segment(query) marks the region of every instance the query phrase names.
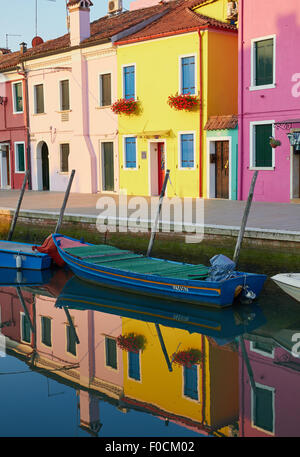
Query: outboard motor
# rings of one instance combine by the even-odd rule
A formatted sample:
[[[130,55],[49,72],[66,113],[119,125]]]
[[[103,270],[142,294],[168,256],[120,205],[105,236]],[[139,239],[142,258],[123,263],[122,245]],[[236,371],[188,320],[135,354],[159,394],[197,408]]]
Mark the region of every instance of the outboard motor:
[[[236,265],[232,260],[225,256],[221,254],[217,254],[219,255],[216,255],[210,259],[211,268],[210,268],[207,280],[212,281],[219,281],[227,279],[235,275],[235,272],[234,272]]]

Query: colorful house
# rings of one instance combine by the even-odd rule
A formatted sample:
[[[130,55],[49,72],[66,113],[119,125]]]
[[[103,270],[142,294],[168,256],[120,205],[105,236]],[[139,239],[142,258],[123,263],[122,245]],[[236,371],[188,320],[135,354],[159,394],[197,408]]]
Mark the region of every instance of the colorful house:
[[[300,76],[298,63],[295,57],[300,34],[299,26],[300,16],[298,0],[291,0],[283,5],[280,0],[239,0],[239,148],[240,152],[239,163],[239,199],[246,199],[254,169],[259,171],[254,193],[254,200],[261,201],[288,202],[292,199],[300,197],[299,156],[299,139],[300,119],[299,98],[300,94],[299,85]],[[270,146],[269,137],[274,137],[282,143],[275,149]],[[291,134],[291,144],[287,134]]]
[[[13,53],[6,49],[0,49],[0,189],[16,189],[21,188],[24,178],[26,169],[30,167],[30,160],[28,148],[28,126],[26,90],[26,81],[21,66],[17,69],[17,64],[20,58],[26,49],[24,43],[21,43],[19,51]]]
[[[229,175],[235,180],[236,156],[235,147],[226,134],[220,141],[227,142],[223,148],[229,160],[219,160],[219,155],[215,154],[217,141],[210,138],[208,142],[205,126],[211,116],[227,116],[237,114],[237,29],[232,19],[228,19],[227,0],[215,0],[199,1],[168,2],[170,11],[159,19],[138,32],[117,41],[118,49],[118,97],[125,99],[133,98],[137,103],[137,111],[132,114],[119,114],[120,186],[130,195],[159,195],[166,169],[170,169],[171,184],[167,189],[168,196],[189,197],[215,197],[216,193],[210,178],[213,168],[219,169],[225,183],[227,197],[234,198],[234,193],[229,188]],[[175,109],[168,104],[169,96],[185,96],[189,94],[198,99],[198,105],[191,109]],[[213,153],[217,159],[213,167],[210,160]],[[216,173],[215,188],[218,184],[219,174]],[[133,7],[137,8],[140,2],[134,2]]]

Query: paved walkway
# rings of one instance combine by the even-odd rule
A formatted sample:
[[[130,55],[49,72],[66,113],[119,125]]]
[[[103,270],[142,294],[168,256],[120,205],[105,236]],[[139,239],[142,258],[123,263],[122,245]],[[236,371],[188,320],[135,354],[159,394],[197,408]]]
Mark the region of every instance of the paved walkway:
[[[300,206],[294,203],[277,203],[253,202],[247,224],[247,230],[260,231],[272,233],[281,233],[291,234],[300,238]],[[204,199],[204,223],[205,227],[223,230],[237,230],[240,226],[246,201],[237,201],[214,199]],[[48,192],[26,191],[24,197],[21,208],[23,214],[28,212],[55,213],[59,213],[64,197],[64,192]],[[119,201],[117,195],[109,194],[85,194],[71,193],[66,207],[65,216],[92,217],[93,219],[100,214],[100,210],[96,208],[96,204],[99,198],[105,196],[110,196],[114,198],[118,207]],[[12,190],[6,191],[0,190],[0,209],[15,209],[18,201],[19,191]],[[134,197],[128,196],[128,203]],[[193,205],[195,205],[195,199],[190,199]],[[151,197],[145,197],[148,202]],[[157,202],[156,196],[153,202]]]

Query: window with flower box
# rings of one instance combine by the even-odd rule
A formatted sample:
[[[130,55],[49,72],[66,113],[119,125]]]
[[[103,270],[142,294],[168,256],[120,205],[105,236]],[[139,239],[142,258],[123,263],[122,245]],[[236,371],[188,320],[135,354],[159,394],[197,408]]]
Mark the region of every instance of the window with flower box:
[[[186,56],[180,58],[180,69],[181,73],[180,82],[181,83],[180,92],[183,94],[196,94],[195,79],[196,81],[195,74],[195,56]]]
[[[126,99],[134,99],[136,98],[135,89],[135,65],[130,65],[128,66],[124,66],[123,69],[123,97]]]

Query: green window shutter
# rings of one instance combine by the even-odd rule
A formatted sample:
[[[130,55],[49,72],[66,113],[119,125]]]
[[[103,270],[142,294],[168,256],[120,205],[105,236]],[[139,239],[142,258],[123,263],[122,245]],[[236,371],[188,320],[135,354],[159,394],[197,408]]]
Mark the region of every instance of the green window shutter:
[[[115,369],[117,369],[117,348],[115,339],[106,337],[105,339],[106,355],[106,365],[111,367]]]
[[[16,160],[16,171],[19,172],[25,172],[25,145],[22,143],[18,144],[17,143]]]
[[[67,351],[75,356],[76,354],[76,336],[73,327],[72,327],[69,325],[67,325]]]
[[[69,144],[61,144],[61,172],[68,172],[69,170],[69,152],[70,154]]]
[[[255,64],[256,68],[255,81],[255,85],[257,86],[273,84],[274,83],[273,78],[273,68],[274,64],[273,57],[273,50],[274,44],[273,39],[268,39],[266,40],[258,41],[255,45]]]
[[[100,106],[107,106],[111,105],[111,74],[102,74],[100,78],[100,94],[101,94],[100,98],[101,98],[100,102]]]
[[[51,319],[47,317],[42,316],[41,319],[42,338],[42,343],[50,347],[52,346],[51,337]]]
[[[70,108],[69,86],[69,80],[65,80],[60,82],[61,86],[61,110],[69,110]]]
[[[22,112],[23,110],[23,98],[22,87],[22,83],[16,83],[14,86],[14,104],[15,112]]]
[[[35,96],[36,112],[37,114],[42,113],[44,113],[44,95],[43,84],[40,84],[35,86]]]
[[[254,415],[253,419],[254,425],[266,431],[273,432],[273,422],[274,418],[273,411],[273,391],[268,389],[262,388],[257,386],[256,391],[254,395],[254,405],[253,412],[254,410]]]
[[[22,315],[22,340],[29,343],[31,342],[31,334],[30,323],[26,315]]]
[[[272,158],[273,154],[272,152],[272,148],[269,143],[269,140],[272,135],[272,124],[263,124],[254,126],[255,144],[255,152],[254,167],[273,167]]]

